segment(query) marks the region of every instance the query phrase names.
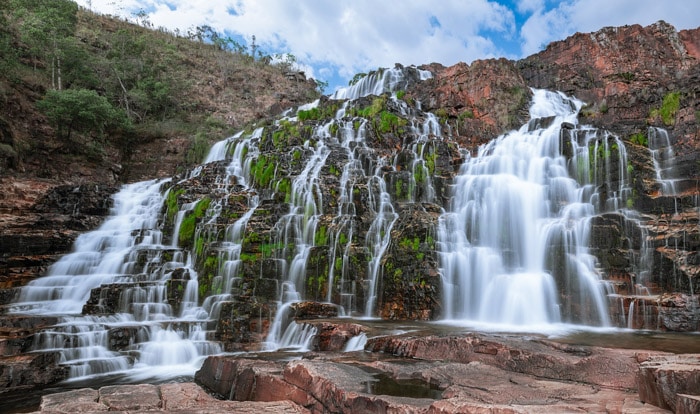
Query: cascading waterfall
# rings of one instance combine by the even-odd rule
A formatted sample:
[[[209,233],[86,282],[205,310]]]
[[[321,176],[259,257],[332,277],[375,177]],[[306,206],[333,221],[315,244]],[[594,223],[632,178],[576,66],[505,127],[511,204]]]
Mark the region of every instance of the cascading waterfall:
[[[299,328],[296,323],[289,323],[288,316],[290,305],[301,300],[304,289],[307,262],[311,250],[315,244],[316,231],[319,217],[323,212],[323,203],[321,191],[319,185],[319,175],[330,152],[323,140],[318,140],[314,145],[308,141],[303,146],[313,152],[302,172],[293,180],[291,188],[291,199],[289,203],[289,213],[283,216],[275,226],[278,230],[278,239],[274,242],[280,246],[284,246],[280,260],[284,267],[283,272],[285,279],[281,284],[277,312],[264,345],[266,350],[274,350],[282,348],[303,347],[307,341],[309,333],[300,336],[294,332]],[[292,256],[291,261],[283,260],[288,256]],[[302,338],[304,343],[297,342]]]
[[[141,368],[145,375],[192,373],[204,355],[221,352],[217,344],[206,340],[206,322],[200,313],[191,311],[196,308],[196,272],[190,270],[191,279],[185,289],[179,315],[167,302],[167,283],[174,268],[186,267],[181,255],[170,246],[163,245],[158,220],[164,198],[161,193],[162,181],[147,181],[126,186],[114,196],[112,214],[99,229],[83,234],[75,241],[74,252],[63,257],[50,268],[47,276],[33,281],[21,289],[19,301],[10,307],[11,312],[29,314],[53,314],[59,316],[59,323],[36,334],[33,349],[37,351],[60,351],[62,363],[70,368],[70,378],[74,379]],[[118,303],[108,303],[111,288],[120,290]],[[81,312],[96,314],[79,316]],[[114,315],[101,317],[102,312]]]
[[[452,202],[440,221],[438,237],[443,279],[445,319],[462,320],[520,326],[534,326],[565,322],[605,325],[609,324],[602,281],[595,269],[595,260],[587,253],[589,220],[596,210],[596,204],[614,208],[617,201],[595,201],[599,196],[591,184],[596,178],[590,159],[576,157],[588,153],[589,143],[584,144],[585,152],[575,151],[571,164],[587,177],[582,187],[570,175],[566,157],[562,155],[560,139],[562,123],[576,124],[581,102],[553,92],[535,90],[530,113],[532,121],[519,130],[508,133],[481,147],[477,155],[466,160],[455,180]],[[546,127],[539,126],[540,119],[554,117]],[[571,145],[577,144],[578,140],[572,138]]]

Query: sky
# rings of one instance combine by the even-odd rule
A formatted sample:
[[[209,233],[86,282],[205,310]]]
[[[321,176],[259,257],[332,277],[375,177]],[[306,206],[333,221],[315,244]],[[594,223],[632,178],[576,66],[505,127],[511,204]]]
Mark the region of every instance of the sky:
[[[696,0],[433,0],[88,0],[77,0],[78,4],[98,13],[118,16],[135,22],[145,19],[155,28],[162,27],[174,32],[184,33],[204,24],[242,44],[250,45],[254,35],[256,44],[267,54],[292,54],[298,69],[304,71],[308,77],[328,83],[325,94],[347,85],[355,74],[393,66],[396,62],[405,65],[418,65],[436,62],[448,66],[461,62],[470,63],[478,59],[496,58],[521,59],[544,49],[548,43],[563,39],[577,32],[594,32],[604,27],[637,24],[645,26],[664,19],[678,30],[700,27],[700,1]]]

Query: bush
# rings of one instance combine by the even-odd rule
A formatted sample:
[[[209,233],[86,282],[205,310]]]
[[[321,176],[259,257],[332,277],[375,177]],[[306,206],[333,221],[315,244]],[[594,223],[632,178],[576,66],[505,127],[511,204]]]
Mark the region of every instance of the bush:
[[[123,110],[116,108],[104,97],[92,90],[82,89],[69,89],[67,90],[49,90],[41,101],[37,102],[37,108],[45,114],[59,137],[70,141],[73,130],[79,133],[96,133],[101,138],[106,131],[113,131],[130,127],[130,122]]]

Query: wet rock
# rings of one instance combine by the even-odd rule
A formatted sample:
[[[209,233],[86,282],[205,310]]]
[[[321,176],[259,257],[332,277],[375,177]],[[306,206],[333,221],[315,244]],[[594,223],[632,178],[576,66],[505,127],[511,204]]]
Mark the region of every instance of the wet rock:
[[[59,353],[55,352],[46,352],[42,353],[29,353],[17,356],[0,357],[0,389],[3,392],[16,392],[25,389],[39,388],[48,385],[56,383],[67,378],[68,370],[66,367],[59,364],[61,358]]]
[[[293,303],[290,307],[290,316],[297,320],[328,318],[338,317],[338,308],[336,305],[324,303],[308,301]]]
[[[361,325],[352,323],[341,323],[323,322],[319,323],[311,322],[306,322],[311,324],[316,328],[318,332],[315,337],[312,345],[314,350],[323,351],[342,351],[347,343],[349,339],[367,331],[367,328]]]
[[[639,368],[638,378],[639,396],[641,401],[666,409],[677,412],[678,394],[689,394],[696,397],[700,396],[700,355],[694,354],[681,355],[652,356],[648,361],[642,362]],[[682,404],[695,404],[692,397],[688,402]],[[683,396],[684,401],[689,399]]]
[[[676,414],[691,414],[700,412],[700,396],[689,395],[685,394],[677,394],[677,398],[675,410]]]
[[[197,375],[200,383],[218,394],[233,400],[289,400],[316,413],[326,412],[349,413],[383,413],[387,412],[452,414],[468,412],[541,413],[556,412],[615,412],[660,413],[667,410],[641,402],[634,389],[613,388],[594,384],[597,380],[584,382],[554,379],[520,372],[479,361],[459,362],[396,357],[385,353],[373,354],[371,358],[347,354],[319,353],[308,355],[305,359],[285,362],[222,356],[209,357]],[[550,352],[565,358],[567,354],[585,354],[584,349],[551,346]],[[601,360],[593,363],[610,364],[610,360]],[[630,358],[636,361],[630,352]]]
[[[623,390],[636,390],[636,377],[638,366],[634,352],[629,350],[607,349],[592,347],[563,345],[543,340],[520,340],[516,338],[483,336],[476,334],[468,334],[463,336],[431,336],[421,337],[403,336],[370,338],[365,349],[374,352],[383,352],[398,356],[418,359],[451,361],[465,363],[476,361],[507,370],[555,380],[572,381]]]
[[[99,401],[108,407],[112,411],[129,411],[134,410],[149,411],[161,408],[160,394],[157,386],[148,384],[142,384],[140,385],[132,385],[110,386],[100,388],[99,393]]]
[[[666,294],[662,295],[658,303],[659,327],[665,330],[679,332],[690,332],[697,331],[700,326],[700,295],[694,295],[694,296],[677,293],[675,294]]]
[[[42,397],[40,412],[65,413],[77,413],[104,412],[111,410],[109,406],[99,402],[100,394],[98,390],[86,388],[60,393],[52,394]]]

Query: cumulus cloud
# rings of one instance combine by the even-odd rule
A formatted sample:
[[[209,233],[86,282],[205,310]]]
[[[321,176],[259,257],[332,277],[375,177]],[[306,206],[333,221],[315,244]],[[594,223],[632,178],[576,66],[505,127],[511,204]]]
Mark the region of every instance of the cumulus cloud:
[[[560,2],[551,0],[443,0],[436,2],[421,0],[404,0],[400,2],[387,2],[371,0],[299,0],[78,0],[80,4],[99,12],[133,19],[137,12],[144,11],[151,25],[183,32],[200,25],[209,25],[218,32],[241,36],[248,41],[254,36],[258,45],[268,53],[287,52],[296,56],[298,64],[313,76],[350,79],[355,73],[391,66],[395,63],[418,64],[437,62],[447,65],[492,57],[521,58],[538,51],[549,42],[562,39],[578,31],[594,31],[606,26],[639,23],[645,25],[663,19],[680,29],[696,27],[700,8],[700,2],[683,0],[660,1],[656,0],[568,0]]]

